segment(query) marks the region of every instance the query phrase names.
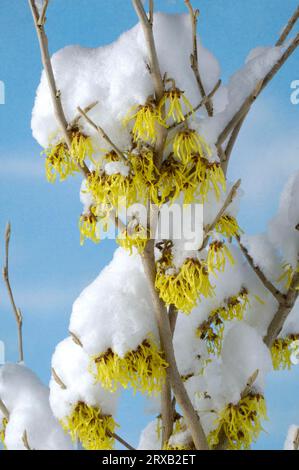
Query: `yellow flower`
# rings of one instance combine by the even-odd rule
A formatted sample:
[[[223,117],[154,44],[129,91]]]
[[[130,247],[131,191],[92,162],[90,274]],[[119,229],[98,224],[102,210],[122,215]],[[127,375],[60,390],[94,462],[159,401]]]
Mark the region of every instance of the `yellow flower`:
[[[227,301],[227,308],[223,309],[221,313],[223,320],[231,320],[235,319],[242,320],[245,312],[249,303],[248,292],[246,288],[243,288],[237,296],[230,297]]]
[[[240,235],[241,230],[235,218],[229,215],[225,215],[221,217],[221,218],[218,222],[215,227],[215,230],[223,235],[228,238],[233,237]]]
[[[204,157],[198,154],[192,154],[189,162],[184,169],[184,173],[186,180],[184,191],[185,197],[184,203],[190,203],[198,201],[203,203],[210,189],[214,189],[217,200],[221,196],[220,187],[225,191],[226,189],[226,183],[225,176],[221,168],[221,165],[217,162],[210,162]]]
[[[285,338],[277,338],[274,342],[271,348],[271,352],[273,367],[275,370],[290,369],[292,365],[291,357],[293,353],[292,343],[299,338],[297,335],[291,335]]]
[[[117,243],[132,254],[134,247],[139,254],[143,253],[148,240],[148,233],[147,229],[137,223],[132,226],[127,227],[117,238]]]
[[[151,192],[151,196],[152,200],[155,204],[159,206],[167,201],[172,203],[179,197],[180,193],[184,188],[186,181],[184,175],[184,167],[181,162],[179,162],[172,157],[174,156],[169,156],[162,164],[160,170],[160,175],[157,186],[153,188]]]
[[[159,113],[161,120],[164,113],[164,109],[166,114],[165,119],[167,122],[171,117],[173,121],[179,123],[185,121],[185,117],[183,107],[185,108],[187,112],[193,112],[193,108],[190,102],[185,96],[184,92],[175,87],[165,92],[164,95],[159,104]]]
[[[248,292],[245,288],[243,288],[237,295],[227,299],[226,304],[221,306],[210,313],[207,320],[205,321],[197,328],[196,333],[199,338],[206,341],[208,352],[219,356],[221,352],[224,332],[225,321],[238,320],[242,320],[247,307],[249,303]]]
[[[49,182],[53,183],[56,181],[57,173],[60,177],[60,182],[64,181],[69,176],[73,174],[78,171],[77,165],[72,159],[68,149],[65,143],[61,142],[54,146],[50,145],[44,152],[46,156],[45,165],[46,172],[46,176]]]
[[[240,400],[236,405],[231,403],[226,406],[219,414],[215,423],[217,428],[211,432],[208,437],[208,442],[211,447],[215,447],[219,442],[220,435],[224,434],[228,441],[230,449],[235,450],[245,449],[244,450],[250,449],[251,444],[257,440],[261,431],[263,430],[261,423],[262,420],[267,419],[266,404],[263,396],[259,394],[250,394]]]
[[[114,448],[114,439],[112,436],[115,430],[116,424],[112,416],[108,415],[103,415],[100,409],[86,404],[82,402],[78,402],[74,408],[71,415],[61,421],[61,425],[66,432],[69,432],[73,441],[79,439],[85,450],[109,450]]]
[[[6,448],[5,443],[5,433],[6,427],[8,423],[8,421],[5,417],[3,418],[2,419],[2,429],[0,429],[0,441],[3,445],[5,449]]]
[[[152,150],[147,149],[142,149],[139,153],[129,154],[129,162],[131,166],[132,177],[133,179],[133,184],[135,187],[140,201],[146,202],[150,194],[155,193],[156,189],[156,184],[158,179],[159,173],[154,163],[154,159]]]
[[[72,134],[71,149],[71,156],[75,162],[76,162],[82,167],[87,156],[91,158],[93,153],[93,149],[92,142],[90,137],[86,136],[78,131],[74,131]]]
[[[149,100],[145,105],[135,106],[129,111],[123,122],[126,126],[131,120],[135,120],[132,132],[133,132],[133,137],[135,142],[141,140],[149,142],[154,143],[156,139],[156,126],[157,124],[165,126],[164,122],[161,118],[153,100]]]
[[[162,255],[162,259],[157,262],[157,272],[155,285],[161,298],[168,305],[174,304],[177,309],[187,314],[189,314],[196,305],[200,295],[207,297],[213,296],[214,292],[213,287],[209,280],[208,271],[205,265],[198,260],[190,258],[186,259],[178,271],[172,266],[165,267],[165,262]]]
[[[224,243],[220,241],[214,241],[209,245],[209,249],[207,259],[207,264],[209,272],[215,273],[215,269],[216,270],[223,272],[225,268],[226,262],[226,258],[234,266],[234,260],[230,252],[230,251]]]
[[[82,246],[86,238],[96,243],[98,243],[100,240],[99,234],[97,228],[97,217],[95,212],[96,208],[91,206],[89,214],[82,214],[79,221],[80,237],[80,243]]]
[[[282,266],[283,270],[283,272],[281,276],[277,279],[277,282],[284,282],[284,288],[288,290],[291,286],[294,274],[295,274],[296,270],[294,270],[292,266],[289,264],[287,263]]]
[[[202,157],[211,156],[211,150],[207,143],[205,142],[204,138],[199,135],[195,130],[186,128],[180,131],[175,135],[173,143],[173,148],[175,156],[186,165],[190,161],[192,154],[198,154]]]
[[[210,315],[207,321],[203,322],[197,329],[196,334],[200,339],[206,342],[207,349],[209,354],[213,354],[219,356],[221,352],[224,332],[224,324],[219,314],[219,310],[215,310]]]
[[[136,201],[136,189],[132,183],[132,177],[129,175],[125,176],[120,173],[109,175],[99,168],[97,168],[91,172],[87,179],[87,189],[92,195],[97,205],[107,206],[107,210],[112,206],[117,210],[121,207],[128,207]]]
[[[148,338],[140,344],[136,350],[127,352],[124,357],[121,357],[110,349],[104,354],[94,359],[97,371],[95,376],[96,380],[100,382],[103,387],[115,392],[119,385],[126,388],[130,385],[133,388],[134,392],[139,391],[150,395],[159,393],[165,380],[167,364],[164,359],[162,353],[151,338]]]

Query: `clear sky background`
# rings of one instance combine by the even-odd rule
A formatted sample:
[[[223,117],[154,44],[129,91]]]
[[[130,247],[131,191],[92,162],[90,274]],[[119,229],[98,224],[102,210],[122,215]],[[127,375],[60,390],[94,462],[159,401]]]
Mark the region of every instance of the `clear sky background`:
[[[6,221],[12,222],[11,263],[11,279],[17,301],[24,314],[25,363],[36,372],[46,384],[49,380],[51,355],[57,343],[66,336],[72,304],[82,289],[94,279],[105,264],[111,259],[115,246],[114,241],[103,241],[99,246],[87,243],[81,248],[79,242],[78,223],[81,207],[79,200],[80,178],[53,186],[47,183],[44,176],[44,164],[40,149],[31,136],[30,121],[36,88],[40,79],[41,67],[37,40],[26,0],[0,0],[0,78],[6,85],[6,105],[0,105],[0,235],[4,232]],[[289,175],[299,167],[299,107],[290,103],[290,83],[299,78],[299,52],[297,51],[255,105],[240,137],[232,158],[230,173],[232,179],[242,178],[245,192],[240,217],[241,226],[249,233],[261,232],[276,211],[281,190]],[[280,31],[298,4],[298,0],[194,0],[193,4],[201,10],[200,31],[203,44],[215,54],[221,64],[224,83],[244,61],[250,49],[259,45],[273,45]],[[109,43],[137,22],[130,0],[51,0],[47,26],[51,53],[70,43],[93,47]],[[288,426],[296,421],[299,425],[298,368],[291,372],[273,373],[269,378],[266,390],[269,420],[264,427],[270,434],[263,434],[255,448],[261,449],[282,448]],[[136,446],[140,431],[151,417],[142,414],[143,398],[136,396],[133,401],[128,391],[120,407],[119,422],[124,425],[121,433]],[[16,332],[5,289],[0,285],[0,338],[6,342],[7,360],[17,361]],[[155,2],[157,11],[173,12],[185,12],[184,1],[160,0]],[[0,237],[0,256],[3,260],[3,244]]]

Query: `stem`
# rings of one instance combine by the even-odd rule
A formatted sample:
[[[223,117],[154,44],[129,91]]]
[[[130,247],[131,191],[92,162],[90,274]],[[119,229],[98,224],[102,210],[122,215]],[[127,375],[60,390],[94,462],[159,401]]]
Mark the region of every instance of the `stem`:
[[[19,362],[23,362],[24,358],[23,345],[23,338],[22,333],[23,319],[21,311],[16,305],[14,297],[9,278],[9,245],[11,233],[11,226],[9,222],[6,227],[5,234],[5,264],[3,268],[3,278],[6,286],[10,301],[17,324],[18,338]]]

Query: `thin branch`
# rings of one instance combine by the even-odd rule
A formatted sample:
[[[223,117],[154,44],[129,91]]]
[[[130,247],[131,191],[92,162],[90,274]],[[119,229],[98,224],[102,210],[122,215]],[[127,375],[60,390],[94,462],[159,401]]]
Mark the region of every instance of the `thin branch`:
[[[48,83],[50,92],[55,115],[58,123],[63,134],[66,143],[69,149],[71,148],[71,135],[61,102],[61,93],[57,88],[48,47],[48,40],[45,32],[44,25],[46,18],[44,18],[43,24],[39,24],[39,14],[34,0],[28,0],[32,14],[39,43],[41,54],[42,63],[44,68]],[[88,168],[84,162],[83,165],[78,164],[78,168],[86,178],[88,176],[89,172]]]
[[[195,106],[193,110],[184,115],[185,120],[189,118],[190,117],[203,106],[212,98],[219,88],[221,84],[221,80],[219,80],[216,84],[212,91],[206,96],[205,96],[197,106]],[[171,130],[183,124],[182,122],[177,123],[176,121],[175,123],[174,123],[168,127],[168,130]]]
[[[154,2],[153,0],[149,0],[149,21],[152,27],[153,24],[154,10]]]
[[[130,445],[130,444],[117,434],[114,432],[109,432],[108,430],[108,434],[129,450],[136,450],[135,448]]]
[[[177,403],[181,409],[187,426],[190,431],[196,449],[201,450],[208,450],[207,440],[199,418],[193,406],[187,393],[178,370],[173,347],[172,334],[166,308],[155,287],[156,269],[154,253],[154,240],[150,240],[145,249],[142,259],[145,273],[149,283],[155,314],[160,336],[161,343],[168,366],[168,375],[171,387],[176,398]]]
[[[199,10],[194,10],[190,0],[185,0],[185,4],[189,10],[191,20],[192,28],[193,51],[191,55],[190,54],[191,67],[194,73],[200,92],[202,98],[205,98],[207,96],[204,87],[201,76],[199,70],[198,56],[197,33],[197,25],[199,13]],[[209,116],[213,116],[213,108],[212,103],[209,98],[205,103],[206,110]]]
[[[51,368],[53,378],[60,387],[62,390],[66,390],[67,388],[63,381],[61,379],[58,375],[53,367],[52,366],[52,370]]]
[[[164,81],[162,76],[157,54],[153,31],[153,23],[150,22],[145,11],[141,0],[132,0],[132,2],[142,27],[148,51],[149,59],[149,68],[155,93],[156,102],[159,103],[164,95]],[[156,132],[157,137],[155,145],[154,158],[156,167],[159,169],[163,159],[163,154],[168,131],[164,126],[158,124]],[[163,108],[162,111],[164,113]]]
[[[167,444],[173,432],[175,408],[173,405],[170,381],[168,375],[162,388],[161,397],[162,397],[161,402],[162,431],[162,445]],[[168,315],[171,331],[173,337],[174,333],[178,314],[177,308],[174,305],[170,305]]]
[[[70,122],[68,126],[68,130],[70,130],[75,127],[79,122],[81,118],[82,120],[82,115],[81,113],[77,113],[79,114]],[[96,102],[93,102],[89,105],[84,108],[83,109],[84,113],[87,113],[97,106],[99,102],[98,101],[94,101]]]
[[[280,303],[278,308],[271,322],[268,327],[267,332],[264,338],[264,343],[270,348],[271,348],[275,340],[279,335],[289,314],[292,310],[295,304],[299,294],[299,289],[298,291],[299,283],[299,272],[296,272],[293,277],[290,287],[287,292],[284,301]]]
[[[279,304],[285,302],[286,298],[286,296],[282,293],[273,285],[271,281],[269,281],[263,272],[255,262],[251,255],[249,254],[248,250],[242,243],[239,236],[237,236],[236,239],[241,250],[247,260],[249,264],[260,280],[267,290],[271,292],[274,297],[275,297]]]
[[[3,401],[0,398],[0,410],[5,418],[8,420],[9,420],[9,412]]]
[[[144,34],[149,54],[149,65],[150,71],[154,85],[155,91],[155,96],[158,103],[162,99],[164,92],[164,85],[157,54],[153,33],[153,25],[150,21],[145,11],[141,0],[132,0],[132,2],[143,29]],[[151,16],[153,19],[153,5],[152,3],[151,12]]]
[[[32,450],[32,449],[29,444],[28,437],[26,429],[23,434],[22,439],[24,446],[26,449],[27,450]]]
[[[289,20],[283,31],[280,36],[277,42],[276,41],[276,46],[282,46],[285,41],[293,28],[299,17],[299,6],[298,6],[291,18]]]
[[[206,226],[205,229],[205,233],[202,246],[199,251],[206,247],[211,231],[214,230],[217,224],[226,211],[229,206],[233,201],[236,195],[241,183],[241,179],[239,179],[233,186],[227,196],[221,208],[218,212],[216,216],[211,224]]]
[[[122,161],[126,161],[126,159],[123,154],[121,150],[114,144],[106,133],[103,129],[103,128],[96,124],[95,123],[86,113],[86,112],[79,107],[77,109],[80,114],[84,117],[91,127],[93,127],[100,136],[103,139],[113,148],[119,157]]]
[[[296,49],[299,44],[299,32],[277,62],[266,75],[257,85],[254,91],[248,96],[239,109],[218,137],[217,145],[221,145],[230,135],[230,139],[227,145],[227,152],[225,152],[225,158],[222,162],[223,169],[226,173],[230,156],[234,145],[236,141],[243,123],[252,106],[256,99],[284,64]]]
[[[24,358],[23,347],[23,338],[22,331],[23,319],[21,311],[16,305],[14,298],[13,292],[11,286],[9,276],[9,247],[11,232],[11,226],[9,222],[6,227],[5,234],[5,263],[3,269],[3,278],[6,286],[10,301],[16,321],[17,325],[18,333],[18,339],[19,361],[23,362]]]
[[[47,9],[49,5],[49,0],[44,0],[44,2],[42,10],[38,21],[38,25],[41,26],[45,24],[46,20],[46,15]]]

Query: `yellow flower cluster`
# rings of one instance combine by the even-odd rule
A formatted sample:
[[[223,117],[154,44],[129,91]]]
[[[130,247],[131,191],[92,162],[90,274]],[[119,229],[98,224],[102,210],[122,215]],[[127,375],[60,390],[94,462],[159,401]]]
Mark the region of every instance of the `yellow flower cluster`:
[[[233,237],[240,235],[241,231],[241,230],[236,219],[233,217],[229,215],[225,215],[220,218],[220,219],[216,225],[215,230],[228,238]]]
[[[273,367],[276,370],[286,369],[290,369],[292,365],[291,358],[292,354],[294,351],[293,345],[294,341],[299,339],[299,335],[291,335],[285,338],[277,338],[274,342],[271,348],[271,352]]]
[[[210,297],[214,295],[214,289],[210,282],[207,268],[205,264],[196,259],[190,258],[186,259],[182,265],[178,270],[172,266],[172,257],[166,252],[157,263],[157,272],[155,285],[161,297],[167,305],[173,305],[179,310],[187,314],[189,314],[196,305],[199,296]]]
[[[219,241],[213,241],[209,246],[207,261],[208,270],[214,274],[215,274],[215,270],[223,272],[225,268],[226,262],[226,258],[234,266],[234,260],[227,246],[223,242]]]
[[[54,145],[50,145],[44,152],[46,158],[45,162],[46,176],[49,182],[53,183],[56,181],[57,173],[60,177],[60,181],[64,181],[69,176],[78,171],[78,165],[82,166],[85,158],[88,157],[92,158],[93,150],[91,139],[78,131],[74,131],[72,134],[71,149],[69,150],[66,144],[62,141],[61,141]]]
[[[44,152],[46,156],[45,164],[46,176],[48,181],[52,183],[56,182],[57,175],[58,173],[61,182],[65,180],[69,176],[74,174],[78,169],[77,165],[72,159],[66,144],[61,142],[54,146],[49,146]]]
[[[61,420],[61,424],[64,430],[69,433],[73,441],[79,439],[85,450],[109,450],[114,448],[114,440],[113,435],[116,425],[116,424],[112,416],[108,415],[103,415],[100,409],[95,407],[90,406],[80,401],[74,408],[72,414],[65,419]]]
[[[220,355],[222,348],[224,329],[224,322],[236,319],[238,320],[242,320],[247,307],[249,303],[248,292],[244,287],[237,295],[229,298],[224,305],[212,311],[209,316],[208,319],[199,326],[196,333],[199,338],[206,341],[207,349],[209,354]]]
[[[174,122],[179,123],[185,121],[185,116],[184,112],[183,107],[189,112],[193,113],[193,108],[191,104],[184,94],[184,92],[175,87],[165,92],[163,97],[159,104],[159,111],[160,119],[162,119],[163,114],[165,110],[165,122],[168,122],[170,118]]]
[[[141,224],[136,224],[132,227],[127,227],[117,238],[117,243],[123,248],[127,250],[132,254],[134,247],[139,254],[143,253],[148,240],[148,232]]]
[[[119,385],[126,388],[130,385],[135,392],[139,391],[150,395],[159,393],[164,382],[168,365],[164,359],[162,354],[155,343],[150,339],[146,339],[140,344],[136,350],[127,352],[124,357],[120,357],[110,349],[104,354],[93,359],[96,365],[96,380],[100,382],[103,387],[115,392]]]
[[[154,143],[156,140],[156,128],[157,124],[167,127],[165,123],[161,118],[158,109],[157,109],[153,100],[149,100],[145,105],[135,106],[131,108],[123,121],[123,124],[126,125],[132,120],[134,120],[133,130],[132,130],[134,141],[142,140],[148,142]]]
[[[192,129],[187,128],[180,131],[175,135],[173,143],[173,150],[176,157],[185,165],[189,163],[191,158],[193,154],[197,154],[203,157],[207,156],[211,156],[211,150],[203,138],[196,131]]]
[[[5,433],[6,427],[8,423],[8,421],[5,417],[3,418],[2,419],[2,427],[1,425],[2,429],[0,431],[0,441],[3,445],[5,449],[6,448],[5,445]]]
[[[100,240],[99,234],[97,228],[97,221],[96,208],[92,205],[88,214],[82,214],[79,221],[80,239],[80,243],[82,246],[85,240],[85,239],[89,239],[93,241],[94,243],[98,243]]]
[[[250,449],[251,444],[256,441],[260,433],[263,429],[260,421],[267,419],[266,404],[263,396],[259,394],[250,394],[243,398],[236,404],[230,403],[220,412],[215,423],[216,429],[211,432],[208,437],[208,441],[211,448],[215,447],[219,442],[220,435],[224,434],[228,441],[229,447],[232,450]]]
[[[299,272],[299,267],[298,265],[297,269],[293,269],[293,267],[289,264],[287,263],[282,266],[283,271],[282,274],[277,281],[278,282],[284,282],[284,288],[288,290],[291,286],[293,279],[294,276],[296,272]],[[297,291],[299,289],[299,285],[294,287]]]
[[[209,319],[201,324],[197,329],[196,333],[198,337],[206,342],[207,349],[209,354],[220,355],[222,347],[223,336],[224,330],[224,323],[219,314],[217,310],[210,314]]]
[[[131,175],[125,176],[119,173],[108,175],[98,166],[94,171],[91,172],[87,179],[87,189],[92,195],[96,203],[97,204],[107,208],[107,211],[113,207],[117,209],[124,205],[128,207],[136,201],[136,189],[132,183]],[[111,158],[115,158],[111,161],[119,161],[118,155],[113,151],[106,155],[106,158],[109,162]]]

